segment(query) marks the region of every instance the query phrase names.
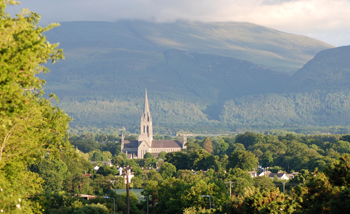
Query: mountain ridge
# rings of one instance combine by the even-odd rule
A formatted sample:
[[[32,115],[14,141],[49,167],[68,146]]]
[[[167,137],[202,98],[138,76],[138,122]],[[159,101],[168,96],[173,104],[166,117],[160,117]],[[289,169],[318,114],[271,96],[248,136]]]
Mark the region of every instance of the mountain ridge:
[[[124,20],[116,22],[63,22],[60,27],[54,29],[46,33],[49,41],[60,42],[65,49],[70,49],[82,46],[99,49],[97,48],[102,47],[107,49],[116,48],[123,48],[131,50],[163,51],[169,49],[174,49],[205,54],[212,54],[230,57],[250,61],[256,64],[260,64],[275,70],[289,73],[293,73],[300,68],[320,50],[331,48],[332,46],[321,41],[304,36],[286,33],[269,28],[249,23],[229,22],[216,22],[210,23],[179,21],[172,23],[155,23],[143,21],[136,21]]]
[[[52,72],[42,77],[47,80],[46,91],[56,93],[61,100],[58,105],[73,117],[72,127],[127,127],[130,131],[137,132],[140,112],[142,108],[144,88],[148,89],[151,110],[156,133],[173,133],[180,130],[223,130],[232,132],[253,127],[280,127],[349,125],[350,115],[348,115],[350,99],[348,92],[349,87],[345,80],[342,87],[332,87],[331,91],[323,90],[323,80],[332,81],[313,72],[323,68],[316,66],[329,60],[329,66],[323,71],[332,75],[337,73],[332,71],[334,66],[343,64],[344,74],[346,78],[348,65],[342,62],[348,58],[332,58],[329,52],[338,48],[323,50],[320,54],[316,54],[317,49],[303,50],[296,52],[292,50],[287,54],[288,48],[277,48],[273,54],[280,56],[278,51],[285,52],[284,56],[300,55],[301,59],[306,54],[315,52],[315,56],[309,54],[310,60],[296,72],[277,71],[270,67],[230,56],[224,56],[227,49],[222,49],[223,54],[217,55],[218,48],[228,43],[215,43],[219,37],[209,33],[214,39],[205,44],[201,41],[191,45],[192,40],[184,42],[191,32],[183,32],[186,22],[173,23],[179,34],[184,35],[174,43],[169,40],[157,40],[160,44],[155,45],[142,34],[148,26],[148,31],[155,30],[153,24],[133,31],[140,24],[133,22],[134,26],[128,26],[128,22],[119,23],[111,31],[122,31],[115,34],[107,34],[105,29],[112,23],[97,23],[101,31],[89,27],[91,23],[86,22],[82,32],[80,28],[68,31],[75,26],[66,25],[65,30],[47,35],[50,42],[56,42],[64,32],[71,32],[63,37],[61,44],[67,59],[55,65],[49,66]],[[189,44],[191,49],[214,45],[211,54],[168,47],[177,47],[178,44]],[[239,37],[249,40],[251,46],[258,40],[251,35],[248,37]],[[289,36],[279,40],[287,47],[294,43],[288,42]],[[301,80],[309,75],[315,84],[311,85]],[[258,34],[267,29],[250,25]],[[200,26],[197,35],[209,32],[203,32],[204,27]],[[131,40],[117,40],[127,37]],[[262,44],[264,48],[273,46]],[[294,66],[300,63],[293,60]],[[350,50],[343,48],[347,54]],[[338,59],[335,64],[330,62]],[[158,39],[164,34],[163,30]],[[259,37],[265,38],[267,34]],[[223,29],[219,25],[217,29]],[[120,30],[129,28],[132,30]],[[167,36],[173,32],[167,32]]]

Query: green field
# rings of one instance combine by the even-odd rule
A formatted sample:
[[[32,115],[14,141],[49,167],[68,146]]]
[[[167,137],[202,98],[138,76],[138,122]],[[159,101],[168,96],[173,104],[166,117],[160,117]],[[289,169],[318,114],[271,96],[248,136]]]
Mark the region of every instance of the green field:
[[[142,196],[141,191],[142,193],[143,189],[130,189],[130,193],[132,192],[137,196],[139,200],[145,200]],[[114,189],[111,191],[113,191],[119,195],[124,195],[122,194],[126,195],[126,189]]]

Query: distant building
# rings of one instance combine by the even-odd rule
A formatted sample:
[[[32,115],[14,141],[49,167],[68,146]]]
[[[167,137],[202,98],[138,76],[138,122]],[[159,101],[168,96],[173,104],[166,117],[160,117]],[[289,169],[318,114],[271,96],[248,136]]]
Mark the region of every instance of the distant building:
[[[283,173],[285,172],[280,171],[277,173],[273,173],[270,171],[265,171],[261,173],[260,172],[259,177],[262,176],[268,177],[272,179],[276,178],[275,177],[279,180],[289,180],[295,177],[298,173],[299,172],[295,172],[291,174]]]
[[[147,94],[147,89],[145,93],[145,98],[144,109],[141,118],[140,134],[137,140],[124,140],[124,133],[122,133],[121,146],[121,152],[126,154],[129,159],[135,158],[138,159],[143,159],[145,154],[148,152],[152,154],[155,158],[158,157],[158,154],[163,151],[167,153],[170,152],[179,151],[186,148],[187,137],[185,135],[182,140],[153,140],[153,132],[152,119],[149,108],[149,104]]]

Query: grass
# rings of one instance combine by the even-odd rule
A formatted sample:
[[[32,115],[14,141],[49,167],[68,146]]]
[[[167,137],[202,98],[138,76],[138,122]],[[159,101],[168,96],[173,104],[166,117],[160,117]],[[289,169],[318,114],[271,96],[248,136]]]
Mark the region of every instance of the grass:
[[[132,192],[136,195],[139,200],[145,200],[142,196],[141,191],[142,193],[143,189],[130,189],[130,193]],[[115,189],[111,190],[113,191],[119,195],[127,194],[126,193],[126,189]]]

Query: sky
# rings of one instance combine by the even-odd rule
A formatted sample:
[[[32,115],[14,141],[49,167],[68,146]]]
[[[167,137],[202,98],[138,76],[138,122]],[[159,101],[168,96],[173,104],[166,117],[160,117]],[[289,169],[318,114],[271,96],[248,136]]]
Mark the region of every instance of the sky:
[[[339,46],[350,45],[350,0],[98,0],[21,0],[20,6],[8,6],[7,11],[12,15],[20,11],[21,8],[27,8],[32,11],[39,13],[42,17],[40,24],[44,25],[52,23],[71,21],[116,21],[122,19],[137,19],[158,22],[173,22],[177,20],[182,20],[208,22],[224,22],[228,21],[239,22],[249,22],[289,33],[293,33],[312,37],[320,40],[335,46]]]

